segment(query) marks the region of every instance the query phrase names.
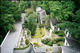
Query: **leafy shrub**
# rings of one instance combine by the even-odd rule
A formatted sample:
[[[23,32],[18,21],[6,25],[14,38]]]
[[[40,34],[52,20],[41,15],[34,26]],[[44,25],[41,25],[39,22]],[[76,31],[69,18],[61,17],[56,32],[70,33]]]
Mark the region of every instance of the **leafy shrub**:
[[[48,52],[48,49],[46,49],[46,52]]]
[[[24,11],[28,6],[27,1],[20,1],[19,4],[19,10]]]
[[[44,44],[51,46],[53,45],[53,41],[49,38],[45,38],[47,39],[43,39],[40,41]]]
[[[52,51],[52,48],[49,48],[50,51]]]
[[[13,18],[12,14],[4,14],[0,15],[1,16],[0,19],[0,34],[3,35],[5,35],[9,30],[13,30],[14,28],[14,22],[15,22]],[[3,36],[3,37],[4,37],[5,36]]]
[[[65,43],[61,41],[56,44],[59,46],[63,46],[64,44]]]
[[[47,45],[52,46],[53,44],[53,42],[51,41],[47,43],[49,44]]]
[[[80,28],[76,29],[78,28],[73,28],[75,29],[70,29],[70,31],[69,31],[72,37],[73,37],[77,40],[80,40]]]
[[[33,10],[30,8],[29,7],[26,11],[27,15],[28,16],[33,13]]]
[[[37,17],[36,13],[33,13],[29,15],[27,19],[26,21],[25,19],[24,27],[30,30],[31,31],[31,35],[34,35],[36,30],[37,18]]]
[[[43,39],[44,40],[41,40],[42,43],[47,44],[48,41]]]
[[[58,42],[66,40],[62,37],[58,38],[56,38],[55,41]]]
[[[39,47],[41,45],[37,42],[35,42],[33,43],[35,47]]]
[[[51,25],[47,25],[45,26],[48,31],[49,31],[51,27],[49,26]]]
[[[40,23],[39,28],[42,28],[43,26],[43,24],[41,24]]]
[[[27,35],[30,35],[31,33],[31,31],[29,30],[27,30]]]
[[[30,42],[27,38],[25,41],[26,46],[27,45],[31,44],[30,43]]]
[[[0,15],[1,19],[0,17],[0,22],[1,26],[0,24],[1,34],[0,32],[1,35],[5,35],[6,34],[8,30],[12,30],[14,27],[14,22],[20,20],[21,20],[21,16],[22,10],[19,8],[22,8],[18,5],[21,3],[12,2],[8,1],[1,1],[0,6],[0,11],[1,9]],[[27,5],[27,4],[26,3],[26,5]],[[25,6],[24,5],[24,7],[25,7]],[[7,26],[6,27],[6,25],[7,25]]]
[[[65,35],[64,32],[65,31],[55,31],[53,32],[59,36],[63,37]]]
[[[31,37],[34,38],[40,38],[44,36],[44,29],[42,28],[37,28],[34,36]]]

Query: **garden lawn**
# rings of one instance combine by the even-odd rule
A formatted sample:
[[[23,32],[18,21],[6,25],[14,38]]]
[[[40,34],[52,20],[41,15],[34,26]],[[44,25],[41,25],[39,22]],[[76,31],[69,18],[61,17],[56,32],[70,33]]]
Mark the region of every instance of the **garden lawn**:
[[[40,38],[44,36],[44,28],[37,28],[36,31],[35,35],[31,37],[34,38]]]

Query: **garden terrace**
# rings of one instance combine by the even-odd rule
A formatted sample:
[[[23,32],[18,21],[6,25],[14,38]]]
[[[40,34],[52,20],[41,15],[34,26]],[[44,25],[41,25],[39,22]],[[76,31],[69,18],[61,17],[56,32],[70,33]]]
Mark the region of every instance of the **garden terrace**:
[[[77,52],[75,53],[80,53],[80,50],[78,50],[78,45],[80,45],[80,8],[79,4],[80,6],[80,1],[78,0],[71,0],[65,1],[67,0],[62,0],[48,1],[50,0],[44,1],[35,1],[37,0],[33,1],[17,0],[10,0],[4,1],[6,0],[1,0],[0,7],[1,12],[0,13],[0,45],[1,43],[0,49],[0,53],[35,53],[40,52],[47,53],[73,53]],[[13,48],[14,50],[16,52],[13,52]],[[9,34],[7,35],[6,35],[7,33]],[[7,32],[9,31],[9,33]],[[77,49],[74,49],[75,48]],[[65,51],[66,49],[66,52]]]

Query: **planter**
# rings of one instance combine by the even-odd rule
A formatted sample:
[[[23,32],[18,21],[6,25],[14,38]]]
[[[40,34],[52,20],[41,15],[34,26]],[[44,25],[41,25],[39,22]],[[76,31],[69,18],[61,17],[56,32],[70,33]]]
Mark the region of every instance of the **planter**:
[[[23,47],[21,47],[17,48],[19,47],[13,49],[16,50],[23,50],[29,47],[30,43],[28,39],[26,39],[25,44],[27,44]],[[21,46],[20,44],[19,46]]]
[[[25,47],[21,48],[14,48],[14,50],[23,50],[29,47],[30,44],[26,45]]]
[[[14,48],[14,53],[29,53],[32,47],[30,43],[29,45],[23,48]]]

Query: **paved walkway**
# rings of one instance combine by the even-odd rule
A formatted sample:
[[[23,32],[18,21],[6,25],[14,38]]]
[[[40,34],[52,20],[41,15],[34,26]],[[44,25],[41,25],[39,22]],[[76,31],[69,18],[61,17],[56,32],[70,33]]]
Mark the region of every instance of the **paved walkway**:
[[[26,14],[22,14],[22,21],[19,22],[15,24],[16,30],[15,32],[11,32],[6,39],[3,44],[1,49],[1,53],[13,53],[13,50],[18,41],[19,36],[22,28],[22,24],[24,21],[23,22],[24,16]]]

